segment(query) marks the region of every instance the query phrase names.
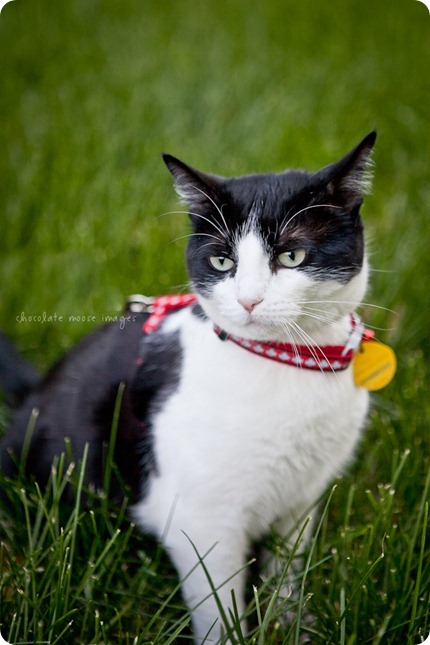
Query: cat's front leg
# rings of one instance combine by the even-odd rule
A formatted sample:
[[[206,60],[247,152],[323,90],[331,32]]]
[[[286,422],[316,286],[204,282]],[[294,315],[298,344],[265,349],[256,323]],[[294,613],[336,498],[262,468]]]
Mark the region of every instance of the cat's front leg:
[[[223,640],[227,633],[226,619],[233,632],[239,621],[243,634],[246,630],[243,614],[245,609],[244,596],[246,549],[243,538],[230,532],[222,533],[218,527],[206,525],[199,527],[199,535],[194,535],[189,526],[189,533],[170,531],[165,539],[165,545],[179,573],[184,600],[191,611],[195,644],[209,643],[230,642],[228,638]]]

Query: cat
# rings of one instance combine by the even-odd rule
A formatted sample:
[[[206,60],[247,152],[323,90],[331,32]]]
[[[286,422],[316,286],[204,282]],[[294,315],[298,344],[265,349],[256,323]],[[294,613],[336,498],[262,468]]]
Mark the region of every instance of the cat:
[[[195,643],[218,643],[223,635],[222,619],[199,556],[203,559],[227,616],[234,596],[239,615],[243,615],[246,577],[244,569],[252,543],[263,539],[273,530],[294,542],[300,528],[299,519],[352,460],[368,411],[368,391],[354,384],[351,361],[362,336],[362,325],[355,312],[367,290],[368,272],[360,207],[370,184],[369,173],[376,132],[371,133],[343,158],[316,172],[297,170],[226,178],[201,172],[170,155],[163,155],[178,194],[188,206],[191,229],[185,257],[193,293],[131,306],[128,324],[111,323],[94,331],[69,352],[28,395],[1,444],[1,468],[6,477],[15,475],[32,411],[34,426],[26,461],[27,467],[40,483],[46,483],[54,456],[64,451],[64,438],[69,436],[76,459],[89,443],[87,475],[93,486],[103,486],[103,446],[108,442],[119,383],[125,382],[114,457],[124,481],[112,481],[112,496],[120,496],[123,482],[135,493],[129,512],[141,529],[161,539],[181,578],[183,596],[191,613]]]

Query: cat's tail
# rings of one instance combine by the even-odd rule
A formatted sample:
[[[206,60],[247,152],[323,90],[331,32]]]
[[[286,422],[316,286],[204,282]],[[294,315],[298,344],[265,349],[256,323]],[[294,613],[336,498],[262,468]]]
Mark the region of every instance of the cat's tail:
[[[28,362],[21,357],[9,339],[5,335],[0,332],[0,387],[4,393],[4,399],[9,406],[16,408],[20,406],[30,392],[39,384],[41,377],[35,368]]]

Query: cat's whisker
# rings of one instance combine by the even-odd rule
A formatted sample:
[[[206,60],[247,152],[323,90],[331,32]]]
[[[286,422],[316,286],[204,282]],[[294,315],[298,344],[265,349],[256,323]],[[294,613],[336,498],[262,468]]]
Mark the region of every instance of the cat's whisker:
[[[218,223],[206,217],[199,213],[192,212],[190,211],[189,213],[191,216],[199,218],[205,221],[215,228],[219,233],[223,239],[227,238],[229,234],[229,231],[224,232],[222,228],[218,224]]]
[[[323,357],[327,360],[327,358],[324,353],[320,345],[314,341],[314,340],[296,321],[292,321],[292,324],[296,333],[301,339],[309,350],[315,360],[319,360],[315,351],[315,348],[322,352]]]
[[[193,217],[199,218],[205,221],[216,229],[221,236],[223,240],[230,234],[227,227],[225,232],[218,223],[210,219],[199,213],[193,211],[189,211],[175,210],[176,211],[171,211],[160,214],[157,218],[167,215],[176,215],[174,214],[183,215],[189,215]],[[225,219],[222,215],[223,222],[225,223]],[[217,206],[218,212],[219,210]]]
[[[290,344],[292,345],[293,349],[296,359],[298,359],[299,359],[299,353],[296,340],[295,339],[291,329],[291,325],[290,325],[289,321],[284,321],[283,328],[286,335],[288,339]],[[300,364],[298,360],[298,364],[301,368]]]
[[[302,335],[302,331],[299,325],[293,321],[288,324],[294,332],[295,336],[299,338],[301,343],[305,345],[310,351],[315,360],[316,359],[312,347],[310,347],[305,337]],[[293,345],[295,352],[296,358],[300,359],[300,354],[297,346],[297,342],[294,340]],[[303,370],[303,367],[299,359],[297,366],[301,370]]]
[[[184,211],[174,210],[175,211],[170,211],[164,212],[156,216],[155,219],[157,220],[162,217],[169,215],[174,215],[178,214],[184,215],[188,215],[188,213],[189,211],[182,210]]]
[[[222,208],[220,209],[214,200],[204,191],[197,187],[194,188],[197,190],[205,196],[213,205],[219,214],[221,218],[225,228],[226,235],[228,236],[230,233],[230,231],[223,213],[222,212]]]
[[[330,370],[337,379],[338,377],[336,370],[332,367],[328,358],[325,354],[321,346],[317,343],[314,340],[308,333],[303,330],[303,328],[294,321],[291,322],[298,336],[301,338],[316,362],[319,363],[319,358],[316,352],[315,353],[315,348],[318,349],[321,354],[330,366]],[[320,368],[320,372],[325,379],[326,377],[325,371]]]
[[[385,269],[378,269],[371,267],[369,267],[369,272],[372,273],[382,273],[391,274],[395,274],[396,272],[395,270]]]
[[[342,329],[342,325],[339,319],[334,318],[329,316],[323,316],[318,313],[314,313],[305,309],[301,312],[303,316],[309,319],[314,320],[325,325]]]
[[[190,233],[176,238],[170,241],[170,244],[177,242],[184,239],[188,239],[194,237],[208,237],[213,239],[217,241],[210,244],[220,243],[220,241],[218,237],[217,236],[206,233]]]
[[[316,355],[314,352],[314,347],[320,348],[313,340],[303,329],[296,321],[291,321],[290,324],[296,334],[306,346],[312,354],[315,359]],[[310,340],[311,344],[308,344]]]
[[[335,312],[330,312],[324,309],[309,307],[305,306],[302,310],[302,314],[309,318],[316,320],[324,324],[327,324],[338,328],[342,328],[342,322],[343,315],[336,314]]]
[[[282,225],[280,229],[280,234],[282,234],[293,219],[302,213],[308,210],[316,208],[324,208],[324,207],[341,209],[341,206],[335,206],[331,204],[317,204],[305,207],[296,212],[284,223]],[[285,217],[285,220],[289,215],[291,209],[290,209]]]
[[[311,308],[305,308],[303,311],[304,315],[313,318],[322,322],[336,326],[341,327],[340,320],[341,319],[333,317],[325,316],[318,316],[317,313],[328,313],[323,310]],[[394,331],[395,327],[380,327],[366,323],[366,328],[376,331],[381,331],[385,332]],[[315,315],[309,312],[316,312]]]
[[[211,246],[214,246],[220,243],[218,242],[208,242],[205,244],[200,246],[200,250],[201,249]]]
[[[327,299],[325,300],[319,300],[299,301],[295,304],[301,305],[316,304],[323,304],[350,305],[354,310],[357,306],[357,301],[337,300],[331,300]],[[395,311],[386,307],[381,306],[366,302],[360,302],[359,305],[361,307],[368,307],[380,310],[391,314],[398,315]]]
[[[174,292],[185,293],[190,292],[192,289],[192,285],[189,282],[176,285],[172,285],[172,290],[176,291]]]
[[[300,354],[298,348],[297,339],[297,335],[302,343],[303,341],[303,336],[299,333],[300,327],[293,321],[283,321],[283,327],[290,341],[290,344],[293,346],[296,358],[300,359]],[[300,361],[298,363],[299,368],[301,369]]]
[[[375,331],[388,332],[392,332],[396,330],[396,328],[394,327],[381,327],[365,323],[365,327],[368,329]]]
[[[294,337],[292,331],[309,350],[315,361],[318,362],[318,357],[313,348],[316,347],[321,350],[319,346],[313,342],[310,344],[307,339],[305,333],[297,323],[293,321],[285,321],[284,329],[290,340],[290,344],[292,345],[295,356],[297,360],[297,368],[302,371],[304,369],[300,359],[300,354],[297,342]],[[325,380],[327,378],[324,370],[319,370]]]
[[[335,323],[339,322],[342,316],[333,312],[328,311],[325,309],[320,309],[315,307],[311,307],[305,306],[303,311],[306,313],[311,312],[317,314],[323,314],[325,315],[320,318]]]

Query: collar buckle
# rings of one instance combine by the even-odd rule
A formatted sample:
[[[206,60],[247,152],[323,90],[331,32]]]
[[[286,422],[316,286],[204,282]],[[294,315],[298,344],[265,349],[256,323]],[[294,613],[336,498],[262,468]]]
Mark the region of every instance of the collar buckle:
[[[361,343],[365,329],[363,324],[359,316],[354,313],[351,313],[351,322],[352,328],[348,339],[344,347],[342,352],[342,356],[346,355],[351,351],[355,353],[358,349]]]
[[[127,299],[124,308],[125,312],[136,313],[151,312],[154,301],[154,298],[150,297],[140,294],[131,294]]]

